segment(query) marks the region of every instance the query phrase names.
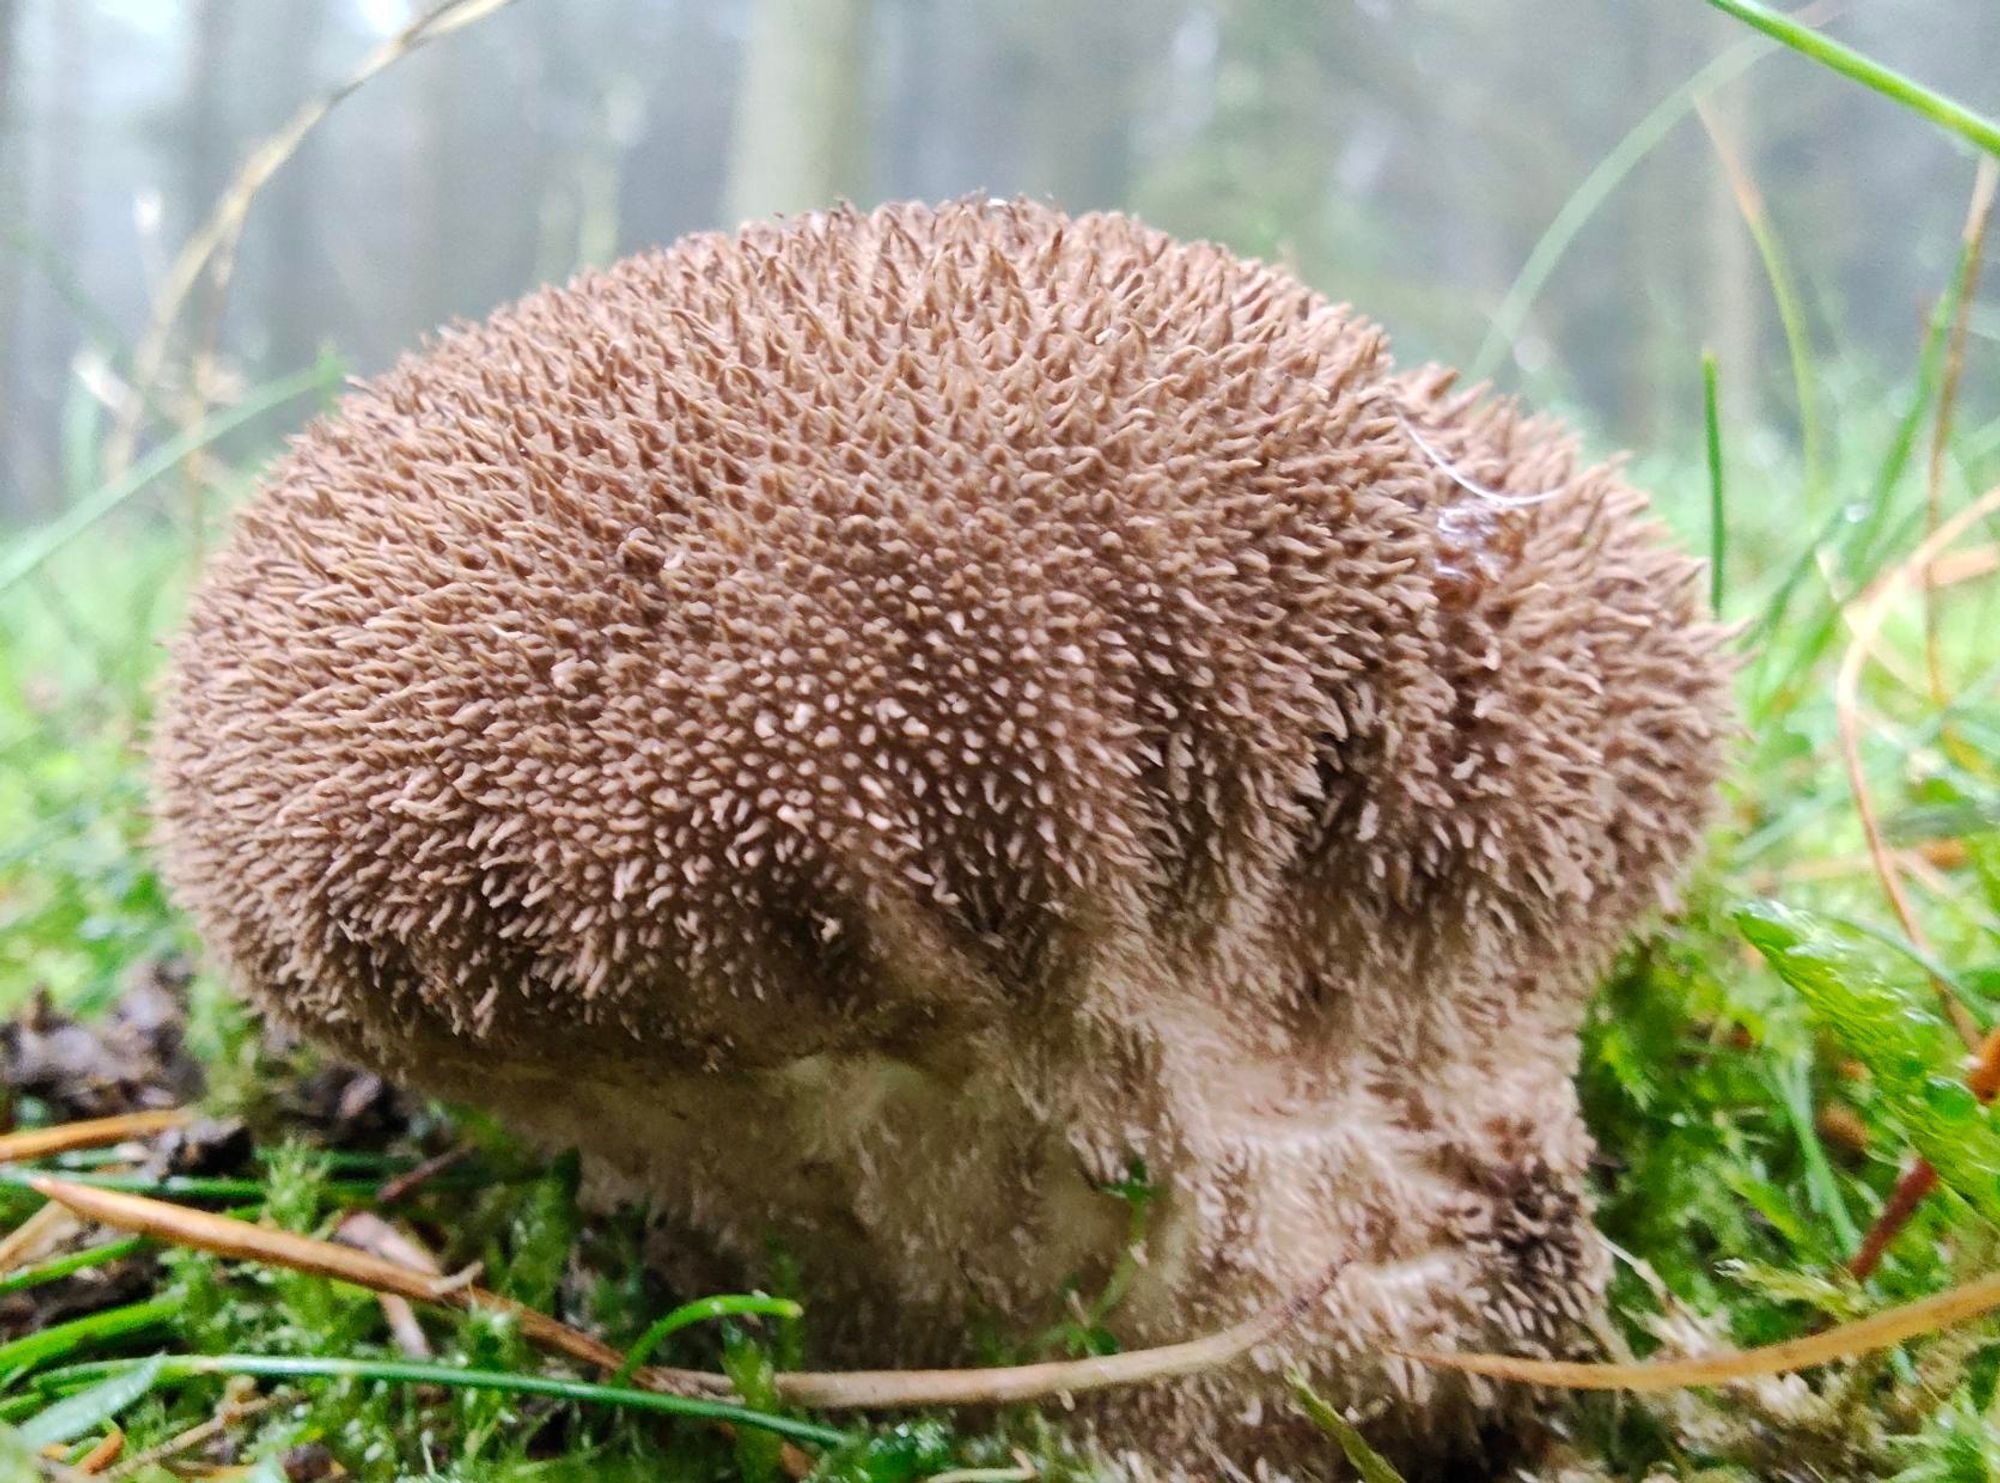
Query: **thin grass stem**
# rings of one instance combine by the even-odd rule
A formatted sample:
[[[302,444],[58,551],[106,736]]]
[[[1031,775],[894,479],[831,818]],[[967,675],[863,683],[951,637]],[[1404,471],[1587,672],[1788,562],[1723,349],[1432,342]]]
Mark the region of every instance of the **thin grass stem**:
[[[1479,381],[1491,376],[1525,327],[1531,310],[1567,251],[1614,191],[1693,109],[1698,98],[1738,76],[1774,49],[1767,44],[1750,39],[1716,57],[1655,105],[1579,183],[1541,235],[1493,315],[1488,331],[1469,365],[1468,380]]]
[[[611,1377],[610,1384],[621,1385],[631,1378],[669,1336],[689,1326],[730,1316],[769,1316],[795,1320],[802,1316],[803,1308],[794,1300],[755,1294],[729,1294],[706,1297],[686,1303],[665,1314],[648,1328],[627,1352],[625,1359]]]
[[[0,561],[0,595],[5,593],[39,568],[66,545],[176,467],[182,460],[264,413],[295,398],[330,387],[340,376],[339,363],[329,357],[307,370],[260,387],[233,408],[210,416],[152,450],[148,455],[50,523],[29,534]]]
[[[448,1389],[498,1391],[762,1429],[799,1442],[828,1447],[843,1445],[853,1440],[846,1432],[813,1422],[762,1411],[727,1401],[702,1399],[577,1380],[502,1371],[463,1369],[435,1363],[293,1356],[227,1355],[168,1355],[158,1360],[160,1383],[229,1376],[296,1381],[322,1379],[435,1386]],[[96,1382],[155,1360],[86,1362],[47,1372],[38,1382],[45,1391]]]
[[[1708,0],[1711,5],[1837,73],[1884,95],[1993,156],[2000,159],[2000,123],[1765,5],[1758,0]]]
[[[127,1237],[63,1255],[0,1277],[0,1296],[49,1284],[79,1272],[111,1264],[135,1253],[145,1244],[141,1237]]]
[[[1725,605],[1725,580],[1727,545],[1726,508],[1722,435],[1720,420],[1717,359],[1712,350],[1704,350],[1702,366],[1706,452],[1709,489],[1710,543],[1710,597],[1712,613],[1720,619]]]

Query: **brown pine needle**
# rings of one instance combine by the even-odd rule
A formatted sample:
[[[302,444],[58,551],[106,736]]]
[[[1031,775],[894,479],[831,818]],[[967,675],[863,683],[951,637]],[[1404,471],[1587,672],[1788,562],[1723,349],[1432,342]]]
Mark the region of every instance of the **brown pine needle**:
[[[0,1135],[0,1164],[28,1161],[81,1150],[99,1148],[185,1126],[192,1120],[193,1113],[187,1108],[169,1108],[72,1122],[56,1126]]]
[[[383,1183],[376,1192],[376,1202],[384,1205],[395,1204],[408,1196],[437,1175],[448,1170],[471,1156],[474,1151],[470,1144],[460,1144]]]
[[[1849,1272],[1858,1280],[1865,1280],[1872,1275],[1890,1246],[1939,1182],[1936,1170],[1927,1160],[1919,1156],[1902,1171],[1893,1190],[1848,1265]]]
[[[418,1271],[358,1250],[147,1197],[90,1187],[47,1176],[27,1181],[35,1191],[90,1220],[180,1246],[204,1250],[229,1259],[260,1262],[344,1282],[418,1302],[464,1310],[487,1308],[509,1313],[532,1344],[614,1373],[624,1362],[621,1353],[589,1335],[495,1293]],[[640,1385],[672,1393],[709,1395],[730,1390],[726,1377],[651,1367],[633,1377]]]
[[[2000,548],[1989,545],[1968,551],[1949,553],[1932,562],[1927,569],[1930,586],[1935,589],[1982,578],[2000,568]]]
[[[1417,1350],[1396,1351],[1419,1363],[1497,1378],[1566,1389],[1647,1392],[1720,1385],[1747,1379],[1784,1374],[1882,1349],[2000,1310],[2000,1274],[1993,1274],[1935,1295],[1809,1336],[1750,1349],[1689,1358],[1621,1363],[1543,1361],[1486,1353],[1446,1353]]]
[[[114,1426],[75,1466],[76,1471],[87,1476],[93,1476],[101,1473],[115,1463],[124,1450],[125,1436],[121,1428]]]

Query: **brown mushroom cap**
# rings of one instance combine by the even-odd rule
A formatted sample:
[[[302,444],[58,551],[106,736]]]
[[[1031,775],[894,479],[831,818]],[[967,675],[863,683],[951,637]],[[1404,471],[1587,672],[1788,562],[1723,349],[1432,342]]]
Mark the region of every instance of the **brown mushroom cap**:
[[[1534,1168],[1580,1230],[1582,1136],[1565,1086],[1587,982],[1696,845],[1718,767],[1723,670],[1693,604],[1693,564],[1666,550],[1612,470],[1582,467],[1558,429],[1390,364],[1382,334],[1273,269],[1106,217],[979,202],[834,214],[676,243],[445,334],[304,433],[209,567],[176,650],[155,751],[166,874],[233,974],[273,1011],[371,1064],[583,1143],[680,1200],[683,1218],[741,1250],[759,1226],[891,1253],[858,1284],[880,1297],[873,1336],[955,1294],[1022,1312],[1078,1257],[1046,1188],[1064,1158],[1103,1178],[1135,1150],[1184,1191],[1188,1251],[1313,1245],[1313,1192],[1360,1187],[1315,1153],[1292,1168],[1222,1117],[1380,1116],[1425,1159],[1450,1161],[1484,1214]],[[795,1149],[796,1190],[751,1196],[655,1119],[715,1116],[750,1142],[814,1100],[839,1107]],[[989,1096],[993,1157],[932,1148],[854,1090],[885,1067]],[[921,1214],[869,1180],[962,1163],[966,1220],[1000,1179],[1023,1226],[977,1259],[950,1212]],[[1573,1252],[1478,1320],[1548,1342],[1595,1299],[1594,1260]],[[1137,1326],[1176,1338],[1336,1251],[1241,1259],[1256,1282],[1191,1281]],[[1230,1071],[1208,1104],[1162,1068],[1197,1049]],[[1469,1070],[1500,1100],[1474,1119],[1440,1081]],[[1426,1209],[1444,1197],[1391,1191],[1379,1210]]]

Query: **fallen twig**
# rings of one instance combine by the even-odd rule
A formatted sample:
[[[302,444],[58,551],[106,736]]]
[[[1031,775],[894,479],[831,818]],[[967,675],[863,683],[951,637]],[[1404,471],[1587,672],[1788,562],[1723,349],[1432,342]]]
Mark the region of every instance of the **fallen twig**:
[[[179,1433],[156,1446],[126,1459],[103,1475],[105,1483],[115,1483],[143,1472],[157,1464],[201,1446],[246,1420],[276,1405],[281,1397],[272,1395],[250,1397],[240,1401],[225,1400],[216,1415]]]
[[[185,1126],[192,1120],[193,1114],[187,1107],[135,1112],[0,1135],[0,1164],[33,1160],[76,1151],[99,1148]]]
[[[439,1174],[450,1169],[471,1156],[474,1151],[470,1144],[460,1144],[442,1154],[429,1159],[383,1183],[376,1192],[376,1203],[385,1205],[397,1203]]]

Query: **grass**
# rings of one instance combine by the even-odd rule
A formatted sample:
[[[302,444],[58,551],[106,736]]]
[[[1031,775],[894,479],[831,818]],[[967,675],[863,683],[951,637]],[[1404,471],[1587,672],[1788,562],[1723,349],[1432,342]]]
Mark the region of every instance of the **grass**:
[[[1745,722],[1722,825],[1683,905],[1627,950],[1591,1011],[1578,1074],[1584,1109],[1599,1145],[1598,1224],[1619,1252],[1606,1344],[1615,1355],[1789,1338],[1985,1275],[2000,1259],[2000,1128],[1968,1079],[1961,1018],[1978,1038],[2000,1023],[2000,670],[1990,638],[2000,617],[1999,521],[1981,521],[1953,551],[1955,579],[1901,584],[1844,713],[1836,678],[1860,622],[1925,534],[1933,500],[1953,514],[2000,481],[2000,425],[1955,429],[1946,355],[1974,266],[1965,252],[1888,404],[1816,347],[1771,221],[1745,183],[1746,215],[1782,298],[1798,398],[1817,408],[1811,452],[1764,428],[1725,428],[1716,388],[1739,370],[1704,359],[1703,444],[1649,459],[1639,471],[1684,539],[1714,556],[1712,603],[1745,627],[1738,699]],[[462,1139],[477,1153],[396,1207],[450,1268],[477,1260],[496,1292],[593,1329],[634,1355],[730,1373],[753,1411],[727,1435],[694,1403],[553,1367],[496,1311],[425,1315],[430,1359],[403,1355],[374,1296],[325,1280],[102,1236],[0,1274],[0,1303],[109,1292],[107,1300],[0,1343],[0,1423],[0,1470],[47,1444],[78,1458],[116,1426],[130,1458],[219,1427],[262,1479],[293,1449],[322,1445],[358,1475],[448,1479],[779,1478],[804,1455],[823,1479],[1081,1477],[1058,1425],[1036,1414],[832,1424],[779,1406],[769,1380],[808,1350],[813,1296],[778,1264],[771,1294],[672,1293],[642,1263],[643,1213],[584,1221],[572,1164],[529,1159],[475,1116],[424,1108],[373,1148],[342,1147],[284,1101],[313,1071],[309,1052],[269,1050],[221,986],[198,976],[187,1038],[208,1073],[210,1105],[258,1128],[262,1160],[226,1175],[133,1173],[84,1156],[59,1160],[64,1178],[217,1203],[299,1233],[321,1234],[397,1172]],[[138,754],[160,637],[179,607],[196,539],[141,498],[188,453],[285,398],[325,391],[322,368],[266,390],[110,481],[80,457],[71,516],[0,555],[0,1004],[42,989],[83,1014],[105,1008],[135,970],[198,948],[162,897],[147,860]],[[1968,1483],[2000,1476],[2000,1324],[1985,1320],[1800,1380],[1646,1398],[1595,1396],[1566,1403],[1537,1476],[1566,1483],[1829,1478]],[[1568,239],[1658,136],[1699,101],[1691,85],[1640,126],[1558,222],[1496,321],[1495,355],[1517,329]],[[1987,148],[1985,121],[1743,0],[1714,2]],[[1117,1343],[1115,1293],[1078,1300],[1085,1321],[1035,1340],[1037,1353],[1096,1353]],[[1357,1421],[1299,1397],[1361,1476],[1392,1479]],[[1864,1280],[1848,1264],[1922,1168],[1931,1185]],[[1883,835],[1877,858],[1843,758],[1843,734]],[[1770,48],[1748,41],[1701,75],[1710,85]],[[0,1183],[6,1225],[36,1208],[26,1190]],[[286,1403],[257,1410],[229,1386],[249,1377]],[[1918,450],[1942,448],[1935,487]]]

